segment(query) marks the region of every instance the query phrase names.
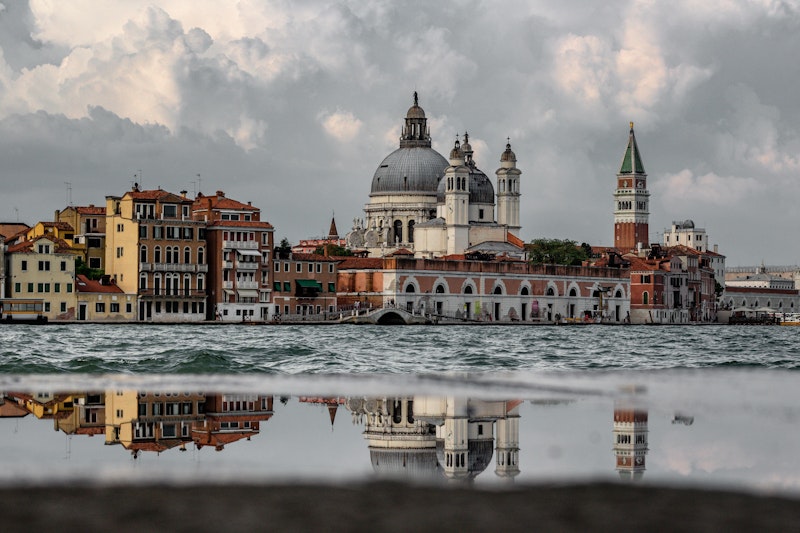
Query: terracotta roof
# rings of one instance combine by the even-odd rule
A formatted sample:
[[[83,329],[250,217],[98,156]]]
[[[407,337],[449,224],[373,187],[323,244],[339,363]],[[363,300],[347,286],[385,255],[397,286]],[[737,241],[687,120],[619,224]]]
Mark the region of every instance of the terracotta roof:
[[[200,192],[194,202],[194,209],[208,209],[210,201],[210,209],[217,209],[258,211],[260,209],[250,204],[246,204],[230,198],[225,197],[223,193],[219,190],[218,195],[212,196],[205,196]]]
[[[193,203],[191,199],[177,195],[161,189],[155,190],[145,190],[141,191],[137,190],[127,192],[126,195],[135,200],[149,200],[158,201],[162,203]]]
[[[41,223],[44,228],[52,227],[60,230],[67,231],[74,231],[74,228],[67,222],[60,221],[56,222],[48,221],[43,221],[39,223]]]
[[[75,208],[78,213],[86,215],[105,215],[106,211],[106,207],[97,207],[93,205],[83,206]]]
[[[54,253],[67,253],[72,249],[67,242],[62,239],[55,238],[50,235],[43,235],[30,240],[25,241],[15,244],[9,246],[7,250],[8,253],[25,253],[33,251],[33,245],[41,239],[45,239],[54,243],[55,247]]]
[[[406,248],[401,248],[387,255],[388,257],[399,256],[412,256],[415,254],[414,253]]]
[[[76,275],[76,291],[83,293],[114,293],[121,294],[125,292],[120,288],[111,279],[108,284],[103,284],[98,280],[91,280],[84,275]]]
[[[523,248],[525,244],[523,240],[513,234],[509,232],[508,234],[507,232],[507,241],[511,244],[516,246],[520,248]]]
[[[670,271],[669,260],[667,259],[659,259],[655,260],[649,259],[645,259],[631,255],[624,258],[630,262],[630,271]]]
[[[294,253],[292,255],[292,260],[301,261],[322,261],[335,262],[338,260],[333,258],[326,256],[318,254]]]
[[[450,254],[452,255],[447,255],[439,257],[438,259],[452,261],[465,261],[466,259],[466,255],[464,254]]]
[[[23,223],[12,223],[7,222],[3,223],[0,223],[0,235],[4,236],[8,240],[12,236],[27,232],[30,227]]]
[[[382,258],[346,257],[339,263],[338,271],[347,270],[379,269],[382,269],[384,265],[384,261]]]
[[[221,227],[233,227],[250,228],[273,229],[273,226],[269,222],[263,221],[241,221],[219,220],[208,221],[208,228]]]

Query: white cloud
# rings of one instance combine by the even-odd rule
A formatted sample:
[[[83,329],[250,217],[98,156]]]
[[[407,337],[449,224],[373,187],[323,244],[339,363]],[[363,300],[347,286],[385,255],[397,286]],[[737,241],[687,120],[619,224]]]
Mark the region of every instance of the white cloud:
[[[324,113],[320,116],[320,120],[326,133],[338,141],[344,143],[351,142],[357,138],[363,126],[363,122],[356,117],[352,112],[337,110],[336,112],[330,113]]]
[[[678,206],[688,204],[700,207],[704,205],[726,206],[733,207],[757,192],[761,187],[757,179],[731,176],[723,177],[712,173],[696,176],[691,170],[685,169],[677,173],[664,176],[659,178],[653,188],[665,204]]]

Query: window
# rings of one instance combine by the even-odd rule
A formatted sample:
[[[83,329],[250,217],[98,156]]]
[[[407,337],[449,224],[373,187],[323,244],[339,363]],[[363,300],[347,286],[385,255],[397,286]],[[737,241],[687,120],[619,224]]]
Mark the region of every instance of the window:
[[[288,272],[290,271],[290,267],[289,262],[285,262],[284,265],[284,272]]]
[[[142,263],[146,263],[148,254],[147,251],[147,246],[142,245],[140,249],[140,262]]]
[[[161,247],[157,245],[154,249],[154,262],[156,263],[160,263],[161,261]]]
[[[67,310],[67,303],[65,302],[61,302],[60,305],[60,311],[61,313],[65,313]]]
[[[95,311],[98,313],[104,313],[105,311],[105,303],[101,302],[97,302]]]
[[[124,224],[117,224],[116,226],[116,230],[119,234],[120,233],[124,231]]]
[[[130,303],[126,303],[126,313],[130,314],[131,312],[132,314],[132,304]]]
[[[283,282],[283,292],[291,292],[291,283],[289,282]]]
[[[163,227],[161,226],[154,226],[153,229],[153,238],[154,240],[158,240],[163,238]]]
[[[27,292],[31,293],[34,292],[34,283],[29,282],[27,285]]]
[[[328,273],[333,273],[334,271],[334,265],[333,263],[329,263],[328,268]]]
[[[166,229],[166,238],[169,239],[177,239],[178,237],[178,231],[177,231],[179,228],[172,226],[167,226]]]
[[[120,310],[119,303],[111,303],[110,306],[110,312],[115,313],[119,313]]]
[[[204,258],[204,247],[199,247],[197,251],[197,263],[199,264],[203,264],[205,263]]]
[[[277,281],[273,283],[273,287],[274,291],[279,292],[281,291],[281,282]]]
[[[185,247],[184,250],[184,257],[183,261],[187,264],[191,263],[191,250],[189,247]]]
[[[50,302],[45,302],[44,305],[44,311],[46,312],[50,312],[51,308],[51,306]]]
[[[177,206],[172,204],[165,204],[162,209],[162,214],[164,218],[176,218],[177,214]]]
[[[280,272],[280,263],[276,261],[274,265],[274,268],[275,272]]]
[[[123,255],[123,247],[117,247],[116,250],[116,256],[117,258],[121,258]]]
[[[89,267],[92,269],[100,269],[101,267],[101,260],[100,258],[92,257],[93,258],[89,258]]]
[[[147,226],[145,225],[140,225],[139,228],[139,238],[144,239],[148,238],[147,237]]]
[[[302,263],[298,262],[297,264],[296,262],[296,271],[297,273],[301,273],[302,271]]]
[[[15,283],[14,286],[14,292],[16,293],[20,293],[21,291],[21,283]]]
[[[316,273],[321,273],[322,264],[318,263],[316,265]]]
[[[647,305],[649,302],[649,296],[648,292],[644,291],[642,295],[642,303],[643,305]]]
[[[193,240],[194,236],[194,231],[192,227],[184,227],[183,230],[183,238],[187,240]]]
[[[72,293],[73,291],[73,284],[71,283],[67,283],[67,293]]]
[[[50,271],[50,261],[39,261],[38,263],[38,267],[39,271]]]
[[[21,270],[23,271],[27,271],[27,262],[26,260],[22,260],[21,263]]]
[[[331,292],[336,292],[335,283],[333,282],[329,282],[328,285],[328,291]]]

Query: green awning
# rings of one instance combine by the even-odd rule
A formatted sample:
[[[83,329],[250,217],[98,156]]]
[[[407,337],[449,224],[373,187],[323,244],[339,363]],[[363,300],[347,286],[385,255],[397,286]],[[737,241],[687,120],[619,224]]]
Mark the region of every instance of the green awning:
[[[316,289],[321,291],[322,287],[321,283],[315,280],[299,279],[295,280],[299,287],[303,288]]]

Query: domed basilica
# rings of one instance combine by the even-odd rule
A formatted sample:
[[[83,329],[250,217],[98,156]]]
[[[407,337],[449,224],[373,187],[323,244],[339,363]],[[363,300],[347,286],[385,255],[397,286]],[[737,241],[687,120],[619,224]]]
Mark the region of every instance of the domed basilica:
[[[500,168],[496,169],[497,193],[490,179],[476,165],[467,133],[463,138],[463,144],[457,139],[447,159],[433,149],[425,111],[420,107],[416,91],[413,104],[407,112],[399,148],[384,158],[374,174],[364,220],[355,219],[353,230],[346,236],[350,249],[367,250],[370,256],[384,256],[402,249],[410,250],[417,257],[430,258],[474,252],[521,254],[522,241],[518,237],[520,226],[519,206],[520,200],[519,184],[521,172],[516,167],[516,157],[508,143],[500,158]]]

